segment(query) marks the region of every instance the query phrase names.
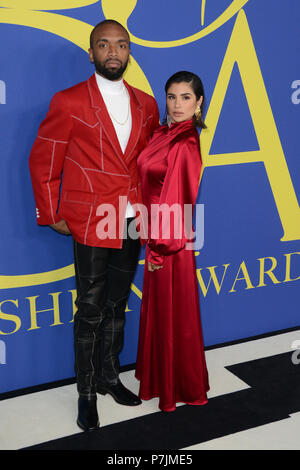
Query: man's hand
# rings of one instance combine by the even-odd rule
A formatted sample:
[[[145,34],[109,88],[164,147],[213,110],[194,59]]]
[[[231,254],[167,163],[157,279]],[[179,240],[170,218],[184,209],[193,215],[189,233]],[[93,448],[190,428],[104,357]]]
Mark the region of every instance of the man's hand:
[[[61,220],[55,224],[50,225],[51,228],[60,233],[66,235],[70,235],[71,233],[69,229],[65,220]]]
[[[148,271],[153,272],[153,271],[161,269],[164,266],[160,265],[157,265],[152,263],[148,261]]]

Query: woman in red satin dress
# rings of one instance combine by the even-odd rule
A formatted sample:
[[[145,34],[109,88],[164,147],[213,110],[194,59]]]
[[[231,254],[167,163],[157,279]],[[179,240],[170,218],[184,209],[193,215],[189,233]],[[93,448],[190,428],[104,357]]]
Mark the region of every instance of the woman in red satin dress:
[[[195,207],[201,170],[201,159],[198,133],[195,126],[206,127],[201,117],[204,95],[202,83],[198,76],[189,72],[178,72],[168,79],[165,87],[169,125],[164,125],[155,131],[148,145],[138,158],[138,166],[141,179],[143,200],[148,212],[148,241],[146,246],[144,278],[136,372],[136,377],[140,382],[139,397],[145,401],[159,396],[159,408],[164,411],[174,411],[178,402],[194,405],[201,405],[207,403],[208,377],[204,352],[199,303],[199,299],[194,252],[186,247],[189,239],[184,228],[184,206],[189,204]],[[168,219],[163,209],[174,205],[178,209],[174,211],[174,216]],[[182,229],[180,235],[177,229],[180,225]]]

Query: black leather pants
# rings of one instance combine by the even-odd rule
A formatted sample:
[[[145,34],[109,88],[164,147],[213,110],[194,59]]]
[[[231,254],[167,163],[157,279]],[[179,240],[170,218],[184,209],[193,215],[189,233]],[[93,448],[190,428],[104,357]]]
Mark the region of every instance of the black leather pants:
[[[113,384],[117,384],[119,373],[119,354],[122,350],[123,344],[125,317],[125,310],[132,280],[136,269],[140,247],[140,241],[128,238],[123,240],[123,245],[122,249],[91,247],[74,241],[74,253],[77,295],[76,305],[78,310],[75,315],[74,322],[75,368],[78,392],[82,396],[91,396],[96,394],[96,387],[98,382]],[[127,219],[128,225],[133,219]]]

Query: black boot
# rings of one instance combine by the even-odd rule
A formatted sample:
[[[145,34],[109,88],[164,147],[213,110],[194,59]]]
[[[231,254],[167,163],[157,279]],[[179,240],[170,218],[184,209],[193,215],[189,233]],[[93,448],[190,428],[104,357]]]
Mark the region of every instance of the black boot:
[[[136,395],[125,387],[119,379],[115,385],[98,383],[97,388],[97,392],[102,395],[108,394],[112,396],[117,403],[128,406],[136,406],[142,403],[141,399]]]
[[[100,426],[97,409],[97,398],[94,396],[79,396],[78,403],[78,416],[77,423],[79,427],[85,431],[90,431],[94,430]]]
[[[96,333],[98,327],[99,321],[91,319],[87,322],[92,330],[92,334],[88,334],[87,329],[82,332],[83,328],[78,329],[78,317],[75,316],[75,368],[77,379],[77,389],[79,394],[78,405],[78,416],[77,423],[79,427],[85,431],[91,431],[99,427],[99,421],[97,409],[97,397],[96,393],[97,375],[97,371],[99,367],[99,339]]]

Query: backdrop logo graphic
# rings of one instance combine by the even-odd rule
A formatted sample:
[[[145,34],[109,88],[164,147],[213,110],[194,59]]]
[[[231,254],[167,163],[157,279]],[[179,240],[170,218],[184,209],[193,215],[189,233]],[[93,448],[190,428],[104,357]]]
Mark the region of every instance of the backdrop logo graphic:
[[[0,80],[0,104],[6,104],[6,83],[2,80]]]
[[[291,88],[296,90],[292,93],[291,98],[292,103],[296,105],[300,103],[300,80],[294,80],[292,83]]]
[[[201,141],[203,157],[203,166],[202,175],[206,167],[258,162],[263,162],[284,232],[282,241],[300,240],[300,212],[297,199],[280,140],[260,68],[246,16],[242,8],[249,0],[233,0],[223,12],[209,24],[205,25],[205,11],[208,1],[202,0],[201,7],[201,23],[203,27],[199,32],[187,37],[173,41],[151,41],[138,38],[129,31],[131,42],[145,47],[156,48],[165,48],[176,47],[194,42],[214,32],[237,14],[235,23],[224,58],[206,117],[208,128],[201,132]],[[56,13],[51,13],[51,10],[74,8],[99,3],[99,1],[83,0],[44,1],[42,8],[39,0],[20,0],[8,1],[0,0],[0,23],[15,24],[40,29],[62,37],[87,52],[89,47],[89,36],[93,26],[79,20]],[[260,150],[227,154],[210,155],[210,150],[226,94],[234,63],[238,64]],[[56,270],[29,275],[13,276],[0,276],[3,288],[8,288],[38,285],[60,281],[74,276],[74,266],[70,265]],[[115,19],[129,29],[127,23],[137,4],[137,0],[102,0],[101,5],[105,17]],[[149,82],[137,62],[131,56],[131,62],[126,72],[126,80],[136,87],[153,95]],[[298,94],[293,99],[298,101]]]
[[[214,20],[198,32],[190,36],[180,39],[172,41],[151,41],[136,37],[130,31],[127,22],[137,4],[138,0],[128,0],[125,2],[122,0],[102,0],[102,9],[106,18],[113,18],[118,21],[129,30],[131,42],[145,47],[156,48],[165,48],[176,47],[194,42],[218,29],[235,15],[249,0],[233,0],[223,12]],[[201,25],[204,26],[205,12],[207,0],[201,0]]]
[[[6,345],[4,341],[2,340],[0,340],[0,366],[2,363],[2,365],[6,364]]]

